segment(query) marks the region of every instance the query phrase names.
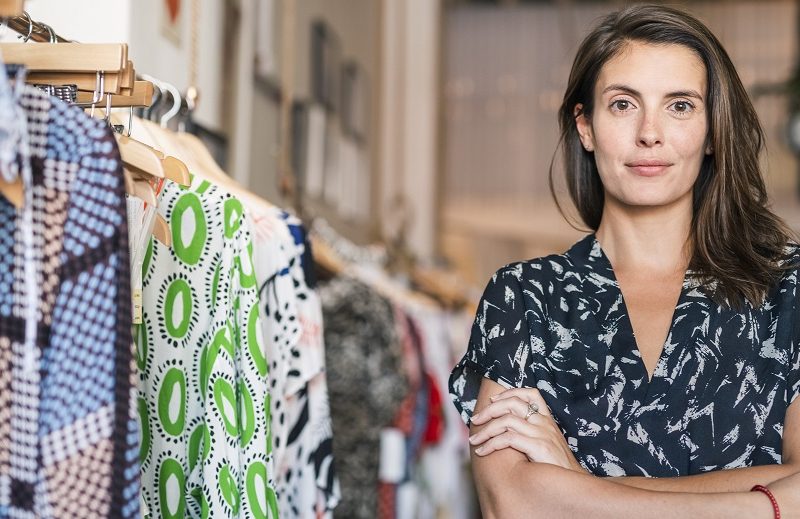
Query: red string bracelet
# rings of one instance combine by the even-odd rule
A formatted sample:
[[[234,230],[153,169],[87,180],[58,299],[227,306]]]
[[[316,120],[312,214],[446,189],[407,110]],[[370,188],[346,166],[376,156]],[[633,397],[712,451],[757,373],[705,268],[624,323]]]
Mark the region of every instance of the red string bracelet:
[[[775,519],[780,519],[781,517],[779,506],[777,501],[772,493],[766,486],[760,485],[756,485],[751,488],[751,492],[756,491],[763,493],[769,498],[773,507],[774,515]]]

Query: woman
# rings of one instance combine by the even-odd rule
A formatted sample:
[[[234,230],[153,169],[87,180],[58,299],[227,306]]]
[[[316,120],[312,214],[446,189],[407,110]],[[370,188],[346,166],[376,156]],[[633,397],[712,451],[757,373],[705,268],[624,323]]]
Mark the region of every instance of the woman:
[[[569,191],[585,224],[595,231],[565,253],[502,267],[491,279],[479,307],[467,353],[451,374],[451,395],[470,428],[474,476],[485,517],[779,517],[800,517],[800,316],[798,282],[799,248],[790,243],[789,231],[769,209],[758,161],[764,140],[757,116],[726,52],[705,26],[684,12],[661,6],[634,6],[607,16],[580,46],[559,115]]]

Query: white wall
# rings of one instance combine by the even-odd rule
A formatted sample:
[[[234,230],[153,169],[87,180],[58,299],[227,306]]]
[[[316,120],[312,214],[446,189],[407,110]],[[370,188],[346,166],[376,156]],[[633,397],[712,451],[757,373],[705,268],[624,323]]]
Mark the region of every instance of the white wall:
[[[188,88],[190,76],[191,28],[191,2],[182,1],[182,32],[179,46],[164,36],[161,27],[161,7],[164,0],[136,0],[135,8],[131,9],[131,21],[130,54],[138,71],[144,72],[175,85],[183,92]],[[200,12],[199,19],[197,68],[200,97],[195,116],[198,122],[214,130],[222,129],[220,97],[222,58],[223,2],[216,0],[199,0]]]
[[[33,20],[51,25],[58,34],[67,39],[88,43],[129,42],[131,28],[130,24],[132,0],[116,0],[112,1],[96,0],[71,0],[67,1],[45,0],[26,0],[24,4],[25,9],[31,16]]]

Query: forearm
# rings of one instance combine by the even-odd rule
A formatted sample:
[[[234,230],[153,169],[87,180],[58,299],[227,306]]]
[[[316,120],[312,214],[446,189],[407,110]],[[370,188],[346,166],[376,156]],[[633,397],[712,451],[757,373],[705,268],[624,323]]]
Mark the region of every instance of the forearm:
[[[617,519],[626,517],[667,519],[691,517],[718,518],[741,517],[770,519],[773,515],[769,501],[759,494],[747,492],[704,494],[653,491],[616,484],[608,480],[551,465],[521,461],[490,479],[485,473],[479,480],[482,510],[486,517],[510,518],[519,517],[572,518],[576,517]]]
[[[658,491],[669,492],[707,493],[730,492],[743,492],[748,491],[756,484],[766,485],[784,477],[800,472],[800,466],[789,464],[782,465],[769,465],[714,471],[696,475],[679,477],[651,478],[645,477],[610,477],[605,479],[615,483],[638,488]]]

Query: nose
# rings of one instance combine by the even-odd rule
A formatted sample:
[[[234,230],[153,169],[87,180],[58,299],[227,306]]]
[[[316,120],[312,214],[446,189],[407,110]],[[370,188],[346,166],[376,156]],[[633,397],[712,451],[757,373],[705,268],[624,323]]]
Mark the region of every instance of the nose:
[[[663,143],[663,136],[657,114],[650,112],[643,111],[639,124],[637,140],[638,146],[645,147],[651,147],[659,145]]]

